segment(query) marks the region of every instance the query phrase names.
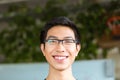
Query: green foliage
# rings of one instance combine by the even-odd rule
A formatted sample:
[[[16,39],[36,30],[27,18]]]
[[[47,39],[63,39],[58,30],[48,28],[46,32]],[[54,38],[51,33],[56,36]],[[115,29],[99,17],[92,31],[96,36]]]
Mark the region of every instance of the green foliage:
[[[61,0],[48,0],[47,4],[46,5],[43,9],[43,10],[41,14],[41,20],[43,21],[47,21],[54,17],[63,16],[67,16],[68,14],[66,10],[62,7],[60,7],[64,4],[62,3],[66,1],[64,0],[59,1]]]
[[[49,20],[53,17],[60,16],[66,16],[75,21],[78,26],[81,36],[81,50],[77,58],[77,60],[84,59],[90,59],[97,58],[97,52],[98,48],[97,39],[101,37],[104,33],[104,32],[108,32],[109,33],[107,28],[106,25],[106,21],[109,16],[105,15],[108,14],[110,11],[110,15],[112,11],[98,4],[94,4],[87,7],[82,12],[79,8],[82,6],[78,3],[77,5],[71,6],[66,6],[65,3],[66,0],[48,0],[45,7],[43,8],[39,7],[41,6],[36,6],[36,7],[32,9],[27,6],[25,5],[27,4],[17,5],[11,5],[7,12],[3,14],[4,16],[4,18],[10,18],[10,20],[8,20],[9,27],[6,29],[0,32],[0,62],[7,63],[27,62],[34,62],[45,61],[45,59],[39,48],[39,33],[41,29],[45,22]],[[106,55],[106,50],[104,50],[104,58]],[[14,14],[14,16],[10,16]],[[116,10],[114,9],[113,9],[111,10]],[[68,7],[70,8],[65,8]]]
[[[22,5],[20,6],[16,6],[14,5],[10,7],[8,11],[9,12],[7,16],[9,16],[11,13],[16,12],[14,17],[12,17],[12,19],[8,21],[8,24],[10,24],[8,28],[4,30],[0,33],[0,46],[1,44],[0,49],[1,49],[0,51],[0,55],[4,55],[5,60],[3,62],[9,63],[14,62],[30,62],[45,61],[45,60],[41,52],[40,53],[39,45],[40,47],[39,42],[39,31],[41,27],[42,25],[43,27],[43,23],[41,22],[40,24],[40,20],[38,20],[34,17],[29,15],[28,12],[29,14],[29,8],[28,10],[27,6]],[[41,59],[40,57],[41,55]]]

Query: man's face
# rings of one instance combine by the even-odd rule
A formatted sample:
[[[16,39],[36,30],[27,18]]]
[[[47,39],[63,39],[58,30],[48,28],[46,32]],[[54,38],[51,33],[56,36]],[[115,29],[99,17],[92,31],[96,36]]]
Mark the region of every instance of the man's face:
[[[80,49],[80,45],[78,43],[77,47],[75,42],[70,42],[74,40],[75,40],[75,36],[73,31],[69,27],[61,26],[55,26],[49,30],[48,31],[46,38],[47,42],[46,40],[45,45],[43,44],[41,44],[41,49],[43,53],[46,58],[46,59],[50,65],[50,67],[55,69],[62,70],[66,69],[70,67],[72,66],[70,65],[74,62],[75,58],[77,55]],[[57,44],[56,40],[65,40],[62,42],[58,42]]]

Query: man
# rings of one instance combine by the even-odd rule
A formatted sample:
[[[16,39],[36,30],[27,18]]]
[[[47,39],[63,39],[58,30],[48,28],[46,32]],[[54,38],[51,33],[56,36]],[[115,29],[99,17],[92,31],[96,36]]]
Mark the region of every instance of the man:
[[[80,38],[78,30],[75,24],[67,18],[65,17],[59,17],[52,19],[52,20],[45,24],[45,25],[41,32],[40,39],[41,42],[40,47],[42,52],[46,59],[49,64],[49,71],[48,75],[45,80],[76,80],[72,73],[72,64],[74,61],[79,52],[81,47],[80,42]]]

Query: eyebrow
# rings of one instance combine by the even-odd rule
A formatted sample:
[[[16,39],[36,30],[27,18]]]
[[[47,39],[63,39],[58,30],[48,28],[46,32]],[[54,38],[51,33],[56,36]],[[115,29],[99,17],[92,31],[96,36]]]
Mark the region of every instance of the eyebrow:
[[[49,36],[48,39],[53,38],[58,38],[55,36]]]
[[[46,39],[52,39],[50,38],[58,39],[58,37],[54,36],[50,36]],[[67,36],[62,39],[73,39],[73,37],[69,36]]]
[[[73,37],[69,36],[63,38],[66,38],[64,39],[68,38],[73,39]]]

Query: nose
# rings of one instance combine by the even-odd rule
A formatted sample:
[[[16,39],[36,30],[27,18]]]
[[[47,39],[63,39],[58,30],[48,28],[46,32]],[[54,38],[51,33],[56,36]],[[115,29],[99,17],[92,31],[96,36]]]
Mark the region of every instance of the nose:
[[[65,51],[65,47],[64,47],[63,43],[62,43],[58,42],[60,43],[56,46],[56,51],[59,52],[64,52]],[[61,42],[62,42],[62,41],[61,40]]]

